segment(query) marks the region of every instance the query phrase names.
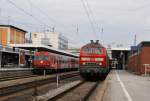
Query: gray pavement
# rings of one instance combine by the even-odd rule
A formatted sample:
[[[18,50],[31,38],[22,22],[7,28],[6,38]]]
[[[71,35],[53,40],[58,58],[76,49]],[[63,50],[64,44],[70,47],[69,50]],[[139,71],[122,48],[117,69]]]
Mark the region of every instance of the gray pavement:
[[[144,77],[132,74],[126,71],[122,70],[114,70],[111,72],[111,76],[108,82],[108,85],[103,98],[103,101],[150,101],[150,77]]]

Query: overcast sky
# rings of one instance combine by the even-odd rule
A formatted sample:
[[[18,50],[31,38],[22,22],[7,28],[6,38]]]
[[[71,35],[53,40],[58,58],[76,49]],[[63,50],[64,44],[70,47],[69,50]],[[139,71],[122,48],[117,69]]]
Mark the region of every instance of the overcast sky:
[[[91,21],[93,25],[93,30],[90,23],[88,17],[81,0],[0,0],[0,24],[12,24],[22,28],[30,32],[35,32],[42,31],[49,28],[55,27],[56,31],[61,33],[69,38],[69,41],[77,47],[82,45],[88,42],[92,39],[94,40],[99,39],[101,43],[102,43],[106,46],[113,43],[118,44],[122,44],[126,47],[127,46],[133,45],[134,41],[134,36],[136,33],[137,39],[137,43],[144,41],[150,41],[150,15],[149,11],[150,7],[150,0],[83,0],[88,10]],[[77,30],[77,25],[78,27],[78,33]]]

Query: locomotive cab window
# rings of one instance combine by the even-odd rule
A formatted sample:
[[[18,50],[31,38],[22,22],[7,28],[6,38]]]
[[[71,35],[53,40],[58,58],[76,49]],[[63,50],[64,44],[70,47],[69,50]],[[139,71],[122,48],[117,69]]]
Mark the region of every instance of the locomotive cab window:
[[[37,60],[42,60],[43,59],[42,56],[35,56],[34,59]]]
[[[43,59],[44,60],[48,60],[49,59],[48,56],[44,56]]]
[[[95,47],[91,48],[85,47],[87,48],[84,48],[82,49],[83,53],[89,53],[98,54],[102,54],[102,49],[100,48]]]
[[[34,59],[37,60],[48,60],[49,59],[48,56],[35,56]]]

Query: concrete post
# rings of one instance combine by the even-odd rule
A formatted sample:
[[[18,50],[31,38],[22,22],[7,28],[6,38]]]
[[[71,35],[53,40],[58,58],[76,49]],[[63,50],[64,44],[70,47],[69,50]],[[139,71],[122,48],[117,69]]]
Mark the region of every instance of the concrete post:
[[[59,77],[58,72],[56,75],[57,87],[58,89],[59,85]]]
[[[125,69],[125,54],[123,52],[123,69]]]

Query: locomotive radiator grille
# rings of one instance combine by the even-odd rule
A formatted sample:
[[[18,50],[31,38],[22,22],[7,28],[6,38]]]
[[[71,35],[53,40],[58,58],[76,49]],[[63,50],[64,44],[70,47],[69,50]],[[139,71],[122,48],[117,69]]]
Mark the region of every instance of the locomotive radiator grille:
[[[94,62],[86,62],[85,65],[92,66],[99,66],[99,64]]]

